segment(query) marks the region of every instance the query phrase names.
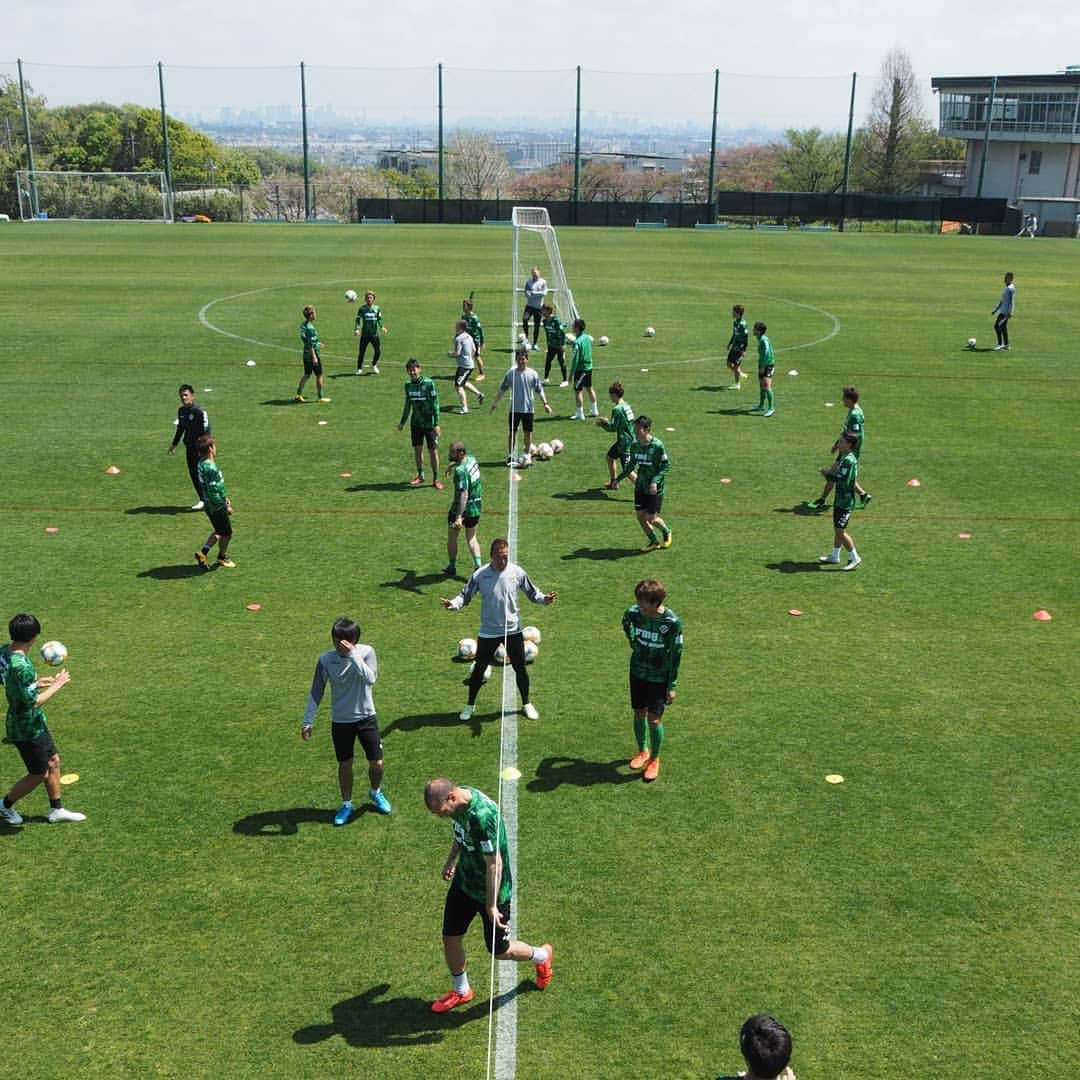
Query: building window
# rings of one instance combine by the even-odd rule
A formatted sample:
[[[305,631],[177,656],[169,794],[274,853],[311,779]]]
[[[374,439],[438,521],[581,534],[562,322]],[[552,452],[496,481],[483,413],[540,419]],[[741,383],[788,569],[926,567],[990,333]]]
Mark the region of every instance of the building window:
[[[1041,169],[1042,151],[1032,149],[1029,153],[1029,175],[1038,175]]]

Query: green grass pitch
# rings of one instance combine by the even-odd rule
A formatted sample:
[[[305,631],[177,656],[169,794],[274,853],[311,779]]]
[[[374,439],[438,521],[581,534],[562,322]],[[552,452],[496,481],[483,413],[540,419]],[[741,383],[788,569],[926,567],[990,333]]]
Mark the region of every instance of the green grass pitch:
[[[1080,313],[1076,244],[959,237],[605,231],[582,229],[559,234],[567,274],[591,331],[613,342],[595,351],[598,396],[619,376],[635,411],[650,414],[674,461],[663,514],[675,529],[673,548],[643,555],[629,490],[601,492],[609,435],[570,420],[571,392],[551,388],[556,414],[537,433],[566,440],[566,453],[521,475],[518,559],[558,603],[527,611],[545,637],[532,674],[540,721],[519,723],[518,934],[557,945],[556,979],[541,995],[523,966],[517,1006],[518,1077],[711,1077],[738,1067],[737,1028],[751,1012],[774,1012],[793,1030],[799,1079],[1066,1076],[1077,1023],[1077,497]],[[46,826],[43,791],[19,804],[28,824],[0,830],[2,1057],[26,1077],[483,1077],[487,1052],[487,958],[476,930],[468,941],[476,1003],[440,1019],[428,1007],[448,986],[439,937],[449,828],[423,809],[422,783],[438,774],[498,790],[499,691],[489,683],[472,722],[459,723],[463,668],[450,660],[458,637],[475,635],[479,611],[443,612],[446,493],[413,489],[409,436],[397,432],[406,357],[418,356],[452,406],[448,351],[460,299],[472,289],[489,337],[487,391],[509,365],[510,231],[478,228],[14,225],[2,230],[3,618],[27,609],[70,648],[71,683],[46,708],[84,825]],[[376,693],[393,815],[329,824],[338,798],[326,703],[308,745],[298,730],[314,661],[339,613],[355,615],[381,659]],[[686,652],[658,783],[645,786],[624,767],[633,749],[620,616],[641,577],[658,576],[686,627]],[[234,570],[198,573],[191,554],[205,536],[181,454],[166,456],[181,381],[208,407],[235,512]],[[851,574],[815,565],[831,543],[831,516],[805,514],[843,416],[840,387],[858,384],[868,420],[860,474],[874,501],[851,525],[864,564]],[[723,361],[734,301],[767,324],[778,355],[775,417],[750,416],[755,380],[731,394]],[[505,412],[444,416],[442,447],[462,436],[484,465],[483,547],[506,530]],[[356,378],[349,288],[377,290],[387,324],[381,377]],[[295,405],[301,309],[317,305],[331,405]],[[992,352],[991,315],[1006,269],[1017,273],[1012,352]],[[23,769],[7,745],[0,752],[4,791]]]

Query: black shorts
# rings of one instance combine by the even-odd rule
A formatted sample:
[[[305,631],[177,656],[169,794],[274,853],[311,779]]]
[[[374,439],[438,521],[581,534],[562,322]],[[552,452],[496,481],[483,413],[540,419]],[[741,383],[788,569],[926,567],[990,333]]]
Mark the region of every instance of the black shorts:
[[[533,431],[534,417],[534,412],[509,412],[508,421],[511,436],[516,434],[519,426],[523,429],[526,435],[531,436]]]
[[[547,348],[546,359],[546,363],[550,364],[553,360],[558,359],[561,361],[565,361],[565,346],[553,346],[549,345]]]
[[[745,350],[741,349],[730,349],[727,359],[727,365],[732,368],[739,367],[742,359],[745,354]]]
[[[768,365],[765,367],[758,367],[758,375],[759,379],[766,378],[772,378],[775,370],[775,365]]]
[[[483,672],[491,662],[499,644],[504,644],[508,661],[515,671],[523,671],[526,665],[523,632],[519,631],[499,637],[478,637],[475,671]]]
[[[467,515],[462,515],[462,523],[465,528],[475,528],[480,520],[480,515]],[[452,526],[457,518],[457,514],[455,510],[451,509],[448,513],[447,519],[448,525]]]
[[[334,747],[337,760],[341,762],[352,760],[354,756],[354,743],[358,741],[363,749],[368,761],[380,761],[383,756],[380,733],[375,717],[353,722],[332,722],[331,727]]]
[[[474,369],[458,367],[454,378],[455,386],[460,387],[464,387],[467,382],[471,379],[474,373]]]
[[[635,503],[635,510],[653,514],[659,514],[662,506],[663,498],[663,493],[651,494],[645,491],[636,490],[634,495]]]
[[[411,426],[411,442],[412,446],[417,447],[426,442],[428,449],[433,450],[437,448],[438,444],[438,437],[432,428],[423,428]]]
[[[305,374],[309,375],[313,374],[318,375],[322,374],[321,358],[314,354],[309,354],[305,353],[303,357],[303,365]]]
[[[453,881],[446,894],[442,932],[444,937],[463,937],[475,917],[479,915],[483,922],[485,947],[499,957],[508,950],[511,942],[510,923],[510,900],[499,903],[498,908],[505,928],[494,927],[487,913],[484,903],[466,895]]]
[[[205,510],[208,516],[215,534],[223,537],[232,535],[231,516],[227,508],[223,508],[215,511]]]
[[[583,371],[579,372],[574,375],[573,384],[575,391],[580,390],[587,389],[592,387],[592,368],[587,371]]]
[[[631,455],[629,451],[623,451],[617,441],[609,449],[606,456],[609,460],[620,462],[624,469],[629,468],[631,461]]]
[[[541,308],[537,307],[525,306],[522,317],[523,325],[527,325],[530,320],[534,323],[534,327],[538,330],[541,323],[542,315]]]
[[[50,758],[58,753],[50,733],[47,728],[42,734],[31,740],[17,741],[14,744],[22,759],[29,775],[42,776],[48,772]]]
[[[849,507],[843,508],[839,507],[834,504],[833,513],[833,520],[834,528],[839,529],[846,529],[850,519],[853,508]]]
[[[649,713],[662,716],[666,705],[666,684],[643,679],[631,674],[629,678],[631,707],[635,712],[644,709]]]

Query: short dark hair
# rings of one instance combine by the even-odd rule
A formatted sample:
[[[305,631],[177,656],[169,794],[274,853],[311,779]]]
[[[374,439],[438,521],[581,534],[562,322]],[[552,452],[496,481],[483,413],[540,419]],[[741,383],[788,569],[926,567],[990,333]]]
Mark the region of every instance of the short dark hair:
[[[635,428],[639,427],[645,430],[651,430],[652,424],[651,418],[646,415],[639,415],[634,421],[634,426]]]
[[[308,305],[303,308],[303,314],[305,319],[310,320],[316,316],[316,312],[314,306]]]
[[[643,600],[652,603],[661,604],[666,597],[666,590],[659,581],[652,579],[642,579],[635,588],[635,597],[640,604]]]
[[[460,440],[456,440],[450,444],[448,453],[451,458],[456,457],[459,453],[464,454],[466,450],[466,444]]]
[[[732,309],[734,314],[740,317],[744,314],[744,306],[741,304],[735,304]]]
[[[624,387],[620,380],[614,380],[609,387],[609,394],[614,394],[621,399],[624,395]]]
[[[182,384],[178,389],[178,394],[181,394],[186,391],[190,392],[194,395],[194,389],[192,385],[188,384]]]
[[[425,803],[429,809],[442,805],[455,786],[453,782],[446,777],[429,780],[424,788]]]
[[[586,329],[586,323],[584,319],[579,317],[580,318],[575,319],[573,325],[575,330],[582,331]]]
[[[33,614],[21,613],[16,615],[9,621],[8,630],[12,642],[30,642],[39,635],[41,631],[40,623]]]
[[[509,549],[508,541],[504,538],[496,538],[492,540],[488,553],[493,554],[497,548],[505,547]]]
[[[202,434],[196,441],[196,447],[200,457],[204,457],[208,456],[209,450],[212,448],[216,449],[216,442],[213,436],[209,434]]]
[[[333,640],[338,641],[345,641],[355,644],[359,641],[360,633],[360,628],[358,624],[348,617],[342,616],[335,621],[332,628],[331,635]]]
[[[757,321],[759,322],[755,322],[753,329],[755,333],[763,334],[767,332],[767,327],[765,323],[761,321]]]
[[[852,402],[857,403],[859,399],[859,392],[855,386],[846,386],[842,388],[842,398],[851,400]]]
[[[419,361],[415,358],[409,358],[405,364],[406,369],[410,370],[414,368],[418,368],[421,366]]]
[[[747,1018],[740,1031],[740,1048],[749,1069],[754,1075],[762,1080],[775,1078],[786,1068],[791,1058],[792,1044],[791,1035],[781,1022],[766,1014],[758,1014]]]

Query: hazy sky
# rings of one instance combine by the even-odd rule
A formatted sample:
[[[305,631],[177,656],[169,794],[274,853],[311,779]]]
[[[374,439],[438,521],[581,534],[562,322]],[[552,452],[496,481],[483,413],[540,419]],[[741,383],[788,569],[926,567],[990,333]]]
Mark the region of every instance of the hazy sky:
[[[713,0],[608,0],[547,0],[542,5],[462,0],[453,5],[426,0],[352,5],[315,0],[300,3],[182,0],[169,4],[132,0],[7,0],[0,29],[0,74],[14,74],[17,57],[34,89],[56,105],[89,100],[157,102],[156,61],[163,61],[170,112],[299,103],[297,64],[307,66],[309,105],[429,126],[435,122],[435,64],[444,63],[445,121],[450,128],[477,115],[542,116],[560,124],[573,115],[575,64],[582,67],[584,110],[707,125],[712,115],[712,69],[721,70],[720,125],[844,126],[852,71],[859,72],[857,111],[866,110],[883,54],[895,45],[907,50],[925,87],[928,111],[935,106],[928,89],[931,75],[1053,72],[1080,61],[1080,4],[1074,0],[1046,0],[1032,7],[994,0],[832,0],[721,4]]]

